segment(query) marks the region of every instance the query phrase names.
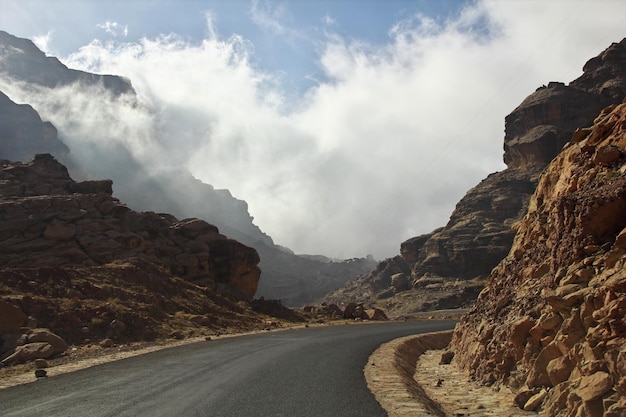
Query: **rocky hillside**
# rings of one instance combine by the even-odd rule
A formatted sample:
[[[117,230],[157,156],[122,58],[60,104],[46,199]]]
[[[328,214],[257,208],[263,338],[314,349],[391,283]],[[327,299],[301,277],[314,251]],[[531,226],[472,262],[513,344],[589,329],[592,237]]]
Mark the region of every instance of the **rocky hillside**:
[[[455,361],[486,384],[505,384],[518,391],[517,402],[522,407],[540,409],[548,416],[626,416],[626,108],[626,103],[605,109],[590,128],[577,130],[572,140],[552,162],[542,176],[527,213],[520,225],[509,255],[497,266],[472,310],[462,320],[455,332],[451,348],[456,353]]]
[[[136,159],[128,149],[89,142],[73,144],[74,149],[69,149],[63,141],[66,132],[59,131],[49,122],[43,122],[37,110],[26,104],[17,104],[0,91],[0,158],[25,162],[31,160],[36,154],[50,153],[67,167],[76,179],[111,178],[115,184],[114,195],[134,209],[170,213],[179,218],[195,217],[216,225],[222,233],[256,249],[261,256],[260,267],[264,274],[258,288],[259,296],[278,299],[289,305],[303,305],[343,285],[347,280],[371,270],[376,263],[369,259],[333,260],[298,256],[289,250],[274,244],[273,240],[254,224],[245,201],[233,197],[228,190],[217,189],[196,179],[184,168],[161,169],[156,173],[143,161]],[[98,94],[111,96],[111,102],[94,98],[93,106],[115,105],[115,100],[136,103],[137,97],[130,81],[118,76],[93,74],[69,69],[54,57],[48,57],[29,40],[15,37],[0,30],[0,85],[24,85],[22,101],[29,103],[36,94],[53,95],[54,90],[65,86],[98,87]],[[97,153],[98,158],[86,162],[75,157],[79,150],[90,154]],[[72,124],[81,125],[81,114],[75,114]]]
[[[220,234],[217,228],[202,220],[192,218],[179,221],[172,215],[133,211],[112,196],[112,184],[111,180],[75,182],[70,178],[66,168],[48,154],[41,154],[29,163],[4,161],[0,169],[0,227],[0,268],[75,266],[94,266],[131,258],[141,258],[164,267],[171,273],[193,283],[230,293],[244,300],[251,300],[255,295],[260,274],[258,266],[259,258],[255,250]]]
[[[218,228],[198,218],[177,219],[169,214],[134,211],[112,196],[112,180],[75,182],[69,175],[67,169],[49,154],[40,154],[28,163],[0,160],[0,362],[10,364],[45,358],[64,352],[68,345],[91,345],[104,339],[110,344],[225,332],[238,332],[267,327],[266,303],[252,300],[256,292],[260,274],[258,254],[255,250],[220,234]],[[285,310],[278,301],[267,314],[288,313],[290,320],[300,320],[299,315]]]
[[[483,287],[491,271],[508,253],[514,238],[516,225],[524,215],[540,174],[570,139],[577,128],[591,125],[601,109],[610,104],[621,103],[626,94],[626,40],[614,44],[584,65],[583,75],[568,85],[555,81],[539,88],[505,118],[504,159],[508,169],[490,175],[467,193],[457,205],[447,225],[428,234],[409,239],[401,244],[400,255],[381,262],[375,270],[352,281],[342,289],[327,296],[327,301],[340,304],[352,301],[364,302],[397,314],[408,314],[416,311],[469,306]]]

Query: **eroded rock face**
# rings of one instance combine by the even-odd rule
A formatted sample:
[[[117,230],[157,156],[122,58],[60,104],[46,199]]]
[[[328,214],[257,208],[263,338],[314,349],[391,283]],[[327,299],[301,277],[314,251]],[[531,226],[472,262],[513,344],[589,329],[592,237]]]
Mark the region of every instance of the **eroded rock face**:
[[[626,103],[604,109],[591,128],[576,132],[574,139],[552,162],[542,176],[526,216],[521,223],[510,252],[494,271],[472,310],[464,317],[455,331],[451,347],[456,353],[454,360],[479,380],[507,385],[522,392],[540,393],[543,389],[548,393],[534,405],[550,416],[573,415],[626,415]]]
[[[568,85],[553,81],[527,97],[505,120],[504,157],[508,169],[490,175],[467,193],[457,205],[447,225],[428,234],[412,238],[401,244],[400,256],[385,260],[373,271],[360,277],[342,289],[327,296],[327,301],[337,303],[353,301],[365,302],[402,314],[431,309],[463,307],[471,303],[492,270],[509,252],[515,233],[515,226],[526,213],[530,198],[535,189],[539,176],[548,164],[571,139],[576,129],[589,126],[606,105],[620,103],[626,95],[626,39],[611,46],[584,66],[584,74]],[[389,265],[395,273],[410,271],[408,287],[394,286],[389,278]],[[592,157],[599,161],[614,161],[620,153],[611,147],[599,151]]]
[[[114,261],[139,257],[167,267],[173,274],[195,283],[231,293],[243,299],[251,300],[254,296],[260,275],[259,258],[255,250],[220,234],[216,227],[198,219],[177,220],[172,215],[133,211],[112,196],[111,181],[88,181],[77,183],[70,178],[66,168],[49,155],[37,155],[33,162],[21,163],[4,161],[0,169],[0,267],[95,266]]]

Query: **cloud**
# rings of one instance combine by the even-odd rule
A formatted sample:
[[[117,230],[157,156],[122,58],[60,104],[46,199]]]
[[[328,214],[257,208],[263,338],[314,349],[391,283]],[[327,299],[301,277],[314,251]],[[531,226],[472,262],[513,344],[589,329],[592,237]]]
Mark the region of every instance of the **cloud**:
[[[219,188],[228,188],[235,197],[246,200],[257,224],[278,243],[301,253],[319,253],[336,257],[363,256],[370,253],[380,258],[397,254],[401,241],[444,225],[461,197],[489,173],[503,169],[502,156],[504,119],[534,88],[553,80],[568,82],[580,75],[584,62],[623,37],[622,25],[626,7],[622,2],[544,1],[505,2],[488,0],[471,3],[458,16],[442,22],[418,14],[389,28],[390,42],[376,45],[330,33],[320,35],[317,62],[325,78],[295,100],[275,74],[265,72],[254,63],[254,44],[240,36],[219,37],[210,18],[207,38],[196,43],[175,35],[146,38],[134,43],[94,41],[63,61],[72,68],[128,76],[139,95],[139,105],[123,105],[99,115],[97,109],[82,117],[91,106],[77,91],[65,95],[65,106],[46,106],[43,116],[59,126],[89,158],[89,145],[100,141],[129,150],[135,160],[143,162],[147,169],[167,165],[187,166],[198,178]],[[256,1],[252,8],[266,27],[280,32],[281,10]],[[89,128],[80,128],[67,117],[78,113]]]
[[[51,30],[52,31],[48,31],[45,35],[35,36],[34,36],[32,40],[35,45],[42,51],[45,52],[49,52],[49,46],[51,42],[52,36],[55,32]]]
[[[97,24],[97,27],[103,29],[107,33],[115,37],[122,36],[126,37],[128,34],[128,25],[123,26],[115,22],[107,21],[101,24]]]
[[[328,14],[327,14],[323,16],[321,20],[324,25],[329,26],[333,26],[337,25],[337,23],[335,19]]]
[[[250,11],[250,15],[253,22],[263,29],[275,34],[280,35],[284,34],[286,30],[280,20],[284,17],[284,12],[285,10],[282,4],[265,0],[253,0]]]

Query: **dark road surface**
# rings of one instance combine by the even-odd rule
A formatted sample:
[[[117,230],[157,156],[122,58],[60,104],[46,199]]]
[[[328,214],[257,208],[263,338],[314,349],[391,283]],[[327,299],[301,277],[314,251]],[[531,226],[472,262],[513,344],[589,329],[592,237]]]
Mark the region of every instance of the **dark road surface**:
[[[273,416],[296,417],[374,417],[387,415],[367,388],[363,372],[368,356],[382,343],[405,335],[450,329],[454,326],[454,321],[437,321],[333,326],[268,333],[204,342],[167,349],[37,381],[26,385],[0,390],[0,416],[55,417],[125,416],[168,417],[192,417],[196,416],[219,417],[269,417]]]

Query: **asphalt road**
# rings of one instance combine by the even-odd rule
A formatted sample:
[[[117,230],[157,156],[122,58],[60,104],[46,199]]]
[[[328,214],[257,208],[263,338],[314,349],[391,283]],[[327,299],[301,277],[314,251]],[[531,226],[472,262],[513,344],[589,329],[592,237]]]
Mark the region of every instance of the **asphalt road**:
[[[55,417],[126,416],[167,417],[272,417],[374,417],[387,415],[367,388],[363,372],[368,357],[381,343],[411,334],[449,329],[454,326],[454,321],[437,321],[333,326],[276,332],[204,342],[167,349],[110,363],[71,373],[42,379],[30,384],[0,390],[0,416]]]

